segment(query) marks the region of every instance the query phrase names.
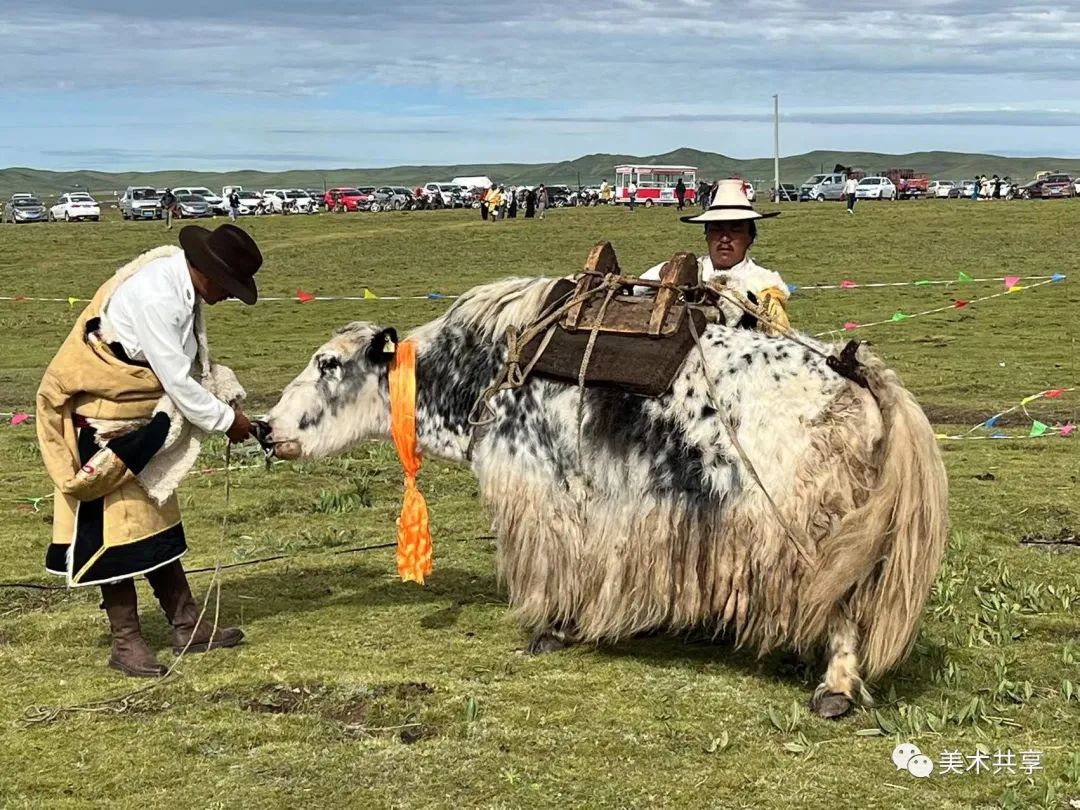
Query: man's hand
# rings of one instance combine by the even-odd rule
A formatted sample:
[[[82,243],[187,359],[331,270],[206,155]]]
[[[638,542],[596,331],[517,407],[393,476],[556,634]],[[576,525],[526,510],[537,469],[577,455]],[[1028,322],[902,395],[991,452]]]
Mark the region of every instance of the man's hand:
[[[243,412],[237,409],[235,412],[235,416],[233,424],[227,432],[228,437],[232,443],[240,443],[250,438],[252,430],[252,425],[250,421]]]

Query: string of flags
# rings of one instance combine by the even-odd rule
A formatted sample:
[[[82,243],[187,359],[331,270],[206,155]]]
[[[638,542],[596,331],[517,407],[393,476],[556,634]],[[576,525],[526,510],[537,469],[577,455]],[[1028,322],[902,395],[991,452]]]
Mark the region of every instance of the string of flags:
[[[422,295],[409,296],[401,295],[378,295],[365,286],[361,295],[349,296],[322,296],[300,289],[292,296],[260,296],[259,302],[298,302],[302,304],[317,301],[354,301],[377,300],[389,301],[412,300],[446,300],[455,299],[460,296],[433,292]],[[0,296],[0,301],[23,302],[32,302],[67,303],[70,309],[74,309],[76,304],[89,302],[89,299],[70,296],[66,298],[50,297],[36,297],[17,295],[15,296]]]
[[[951,434],[935,433],[936,438],[943,440],[971,440],[1034,439],[1057,435],[1066,438],[1072,436],[1076,430],[1076,425],[1068,421],[1060,426],[1050,426],[1030,414],[1027,409],[1027,405],[1037,400],[1043,399],[1056,400],[1068,393],[1075,392],[1077,387],[1049,389],[1025,397],[1017,404],[988,418],[960,434]],[[1002,417],[1020,410],[1031,421],[1027,434],[1007,434],[998,429]],[[992,434],[974,435],[984,430],[995,430]]]
[[[1018,283],[1027,282],[1055,283],[1067,280],[1066,274],[1057,272],[1049,276],[1009,276],[989,278],[976,278],[961,270],[956,279],[923,279],[912,281],[890,282],[858,282],[846,279],[837,284],[808,285],[786,284],[790,294],[797,291],[842,290],[919,286],[950,285],[965,283],[1004,282],[1006,289],[1025,289]],[[360,295],[321,295],[298,288],[293,296],[260,296],[260,302],[297,302],[303,304],[318,301],[357,301],[378,300],[389,301],[412,300],[451,300],[460,297],[433,291],[422,295],[379,295],[366,286]],[[74,309],[75,305],[90,300],[74,296],[62,297],[36,297],[17,295],[13,296],[0,296],[0,301],[68,303],[70,309]]]
[[[846,279],[837,284],[813,285],[798,285],[790,283],[786,285],[791,294],[797,291],[834,290],[838,289],[849,290],[854,289],[923,286],[950,285],[968,282],[973,283],[998,282],[1004,282],[1007,289],[1023,281],[1044,281],[1055,282],[1064,281],[1067,277],[1064,273],[1057,272],[1049,276],[1009,276],[989,278],[976,278],[965,272],[961,271],[956,279],[933,280],[923,279],[912,281],[890,282],[878,282],[862,283]]]
[[[1065,276],[1056,273],[1054,277],[1026,286],[1019,285],[1020,277],[1010,276],[1005,279],[1006,289],[1002,292],[971,299],[956,299],[950,304],[913,313],[906,313],[898,309],[891,317],[881,320],[864,323],[853,321],[844,322],[842,329],[835,329],[814,334],[815,337],[825,337],[837,334],[841,332],[867,328],[892,323],[897,323],[920,317],[952,310],[961,309],[973,304],[979,303],[998,298],[1025,290],[1032,289],[1064,280]]]

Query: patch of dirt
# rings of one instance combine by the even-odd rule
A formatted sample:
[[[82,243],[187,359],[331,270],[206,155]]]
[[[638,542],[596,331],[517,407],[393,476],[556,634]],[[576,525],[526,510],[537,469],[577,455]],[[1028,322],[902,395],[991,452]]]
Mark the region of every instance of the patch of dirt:
[[[1036,547],[1055,553],[1066,553],[1075,552],[1080,553],[1080,531],[1073,528],[1064,527],[1056,534],[1035,533],[1024,535],[1019,541],[1021,545]]]
[[[963,425],[973,425],[983,423],[994,414],[983,410],[979,410],[957,405],[928,403],[921,406],[929,421],[934,424]],[[1063,423],[1075,418],[1075,411],[1063,409],[1047,411],[1040,409],[1036,415],[1039,420],[1047,424]],[[1019,410],[1000,417],[994,427],[1027,427],[1031,425],[1031,419]]]
[[[212,698],[219,702],[235,702],[246,711],[271,714],[298,714],[319,716],[340,726],[344,734],[350,737],[396,737],[407,745],[438,736],[438,727],[421,721],[427,698],[436,691],[426,683],[402,682],[363,688],[345,688],[319,684],[265,684],[242,693],[221,690]]]

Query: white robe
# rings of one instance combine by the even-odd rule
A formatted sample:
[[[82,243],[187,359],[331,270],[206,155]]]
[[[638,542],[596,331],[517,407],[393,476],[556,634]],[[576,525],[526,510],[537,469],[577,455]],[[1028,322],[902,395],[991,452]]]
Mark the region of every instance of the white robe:
[[[726,270],[715,270],[708,255],[698,257],[699,283],[706,284],[715,277],[726,277],[726,286],[739,291],[745,295],[751,292],[760,302],[762,292],[769,289],[776,289],[785,305],[790,296],[787,284],[778,273],[758,265],[748,255],[741,262]],[[659,281],[661,270],[666,262],[660,262],[642,273],[640,279]],[[721,306],[730,322],[737,322],[742,313],[730,303]],[[634,295],[640,295],[651,291],[646,287],[634,287]]]

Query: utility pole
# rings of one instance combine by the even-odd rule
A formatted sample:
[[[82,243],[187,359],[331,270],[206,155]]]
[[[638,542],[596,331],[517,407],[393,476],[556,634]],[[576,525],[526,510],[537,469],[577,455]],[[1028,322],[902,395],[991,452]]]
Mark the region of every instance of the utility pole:
[[[779,201],[780,197],[779,142],[779,111],[778,94],[773,94],[774,106],[774,199]]]

